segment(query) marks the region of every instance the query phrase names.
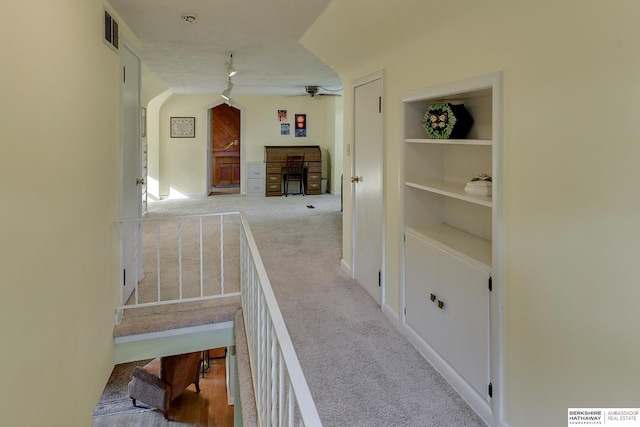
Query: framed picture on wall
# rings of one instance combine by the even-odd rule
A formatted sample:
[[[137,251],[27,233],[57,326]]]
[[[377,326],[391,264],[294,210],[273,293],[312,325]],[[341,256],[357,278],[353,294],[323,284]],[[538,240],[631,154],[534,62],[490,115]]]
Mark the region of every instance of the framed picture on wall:
[[[195,117],[170,117],[170,138],[195,138]]]
[[[306,137],[307,135],[307,127],[306,114],[295,114],[295,137]]]

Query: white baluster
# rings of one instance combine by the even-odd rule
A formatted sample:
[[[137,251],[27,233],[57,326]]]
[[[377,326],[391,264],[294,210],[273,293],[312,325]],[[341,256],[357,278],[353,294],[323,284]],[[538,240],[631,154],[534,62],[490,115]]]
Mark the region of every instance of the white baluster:
[[[178,220],[178,243],[179,265],[179,298],[181,301],[182,297],[183,286],[182,279],[182,216]]]
[[[224,284],[224,226],[223,228],[224,221],[224,217],[222,214],[220,217],[220,264],[221,286],[221,294],[225,295]]]
[[[199,219],[199,233],[200,231],[199,238],[200,260],[200,297],[204,297],[204,279],[203,264],[204,266],[203,257],[203,218],[202,215]]]
[[[161,302],[161,285],[160,262],[160,220],[156,220],[156,242],[157,266],[156,264],[157,272],[157,302]]]

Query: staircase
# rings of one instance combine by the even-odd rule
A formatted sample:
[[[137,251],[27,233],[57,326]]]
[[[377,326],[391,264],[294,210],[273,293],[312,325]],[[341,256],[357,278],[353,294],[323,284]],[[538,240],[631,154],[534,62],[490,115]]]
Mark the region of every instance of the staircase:
[[[220,347],[237,347],[239,398],[236,402],[236,415],[244,420],[244,425],[268,426],[281,425],[321,426],[320,420],[276,301],[246,218],[233,212],[238,221],[231,220],[228,230],[221,215],[214,220],[220,227],[215,239],[219,244],[214,251],[205,225],[205,219],[217,215],[195,215],[187,217],[164,219],[166,227],[157,220],[135,220],[138,233],[140,263],[145,273],[126,302],[116,309],[122,313],[114,330],[116,364],[125,362]],[[213,294],[205,294],[205,268],[208,252],[215,252],[221,261],[217,269],[219,280],[212,284]],[[162,256],[176,256],[177,281],[173,284],[179,289],[169,289],[161,278],[167,275],[166,261]],[[160,243],[169,240],[168,236],[176,236],[177,242],[168,244],[172,249],[168,249]],[[185,266],[198,270],[200,274],[186,273]],[[153,241],[155,235],[156,246],[151,249],[144,242]],[[229,266],[237,265],[238,273],[233,281],[235,270],[230,270]],[[199,262],[193,262],[193,254],[199,254]],[[145,221],[155,221],[150,228]],[[195,283],[196,295],[191,297]],[[230,237],[236,234],[237,243]],[[172,295],[164,300],[162,295]],[[235,289],[241,289],[242,297]]]

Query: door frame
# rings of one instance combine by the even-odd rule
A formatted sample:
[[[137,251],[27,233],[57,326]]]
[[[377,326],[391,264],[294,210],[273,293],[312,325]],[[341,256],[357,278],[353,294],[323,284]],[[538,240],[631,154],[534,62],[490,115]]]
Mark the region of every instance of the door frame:
[[[380,181],[381,224],[381,234],[380,285],[380,307],[383,308],[386,302],[386,287],[385,283],[386,265],[385,235],[386,233],[386,203],[384,187],[385,168],[384,159],[384,133],[385,129],[384,118],[384,102],[381,102],[382,138],[379,155],[381,172]],[[351,176],[356,172],[356,156],[357,158],[355,113],[356,103],[356,89],[359,87],[377,80],[381,80],[382,86],[382,94],[384,94],[384,70],[380,70],[352,81],[353,113],[354,120],[352,130]],[[357,271],[356,262],[356,251],[358,246],[356,239],[356,208],[357,210],[355,184],[350,182],[350,177],[346,177],[347,181],[351,186],[351,277],[355,280]]]
[[[213,167],[212,154],[213,150],[212,141],[212,109],[227,102],[221,100],[221,101],[209,104],[205,108],[203,116],[207,117],[206,148],[205,171],[206,169],[205,193],[204,197],[208,197],[213,190],[213,181],[212,177],[213,173]],[[234,104],[231,106],[241,111],[240,112],[240,138],[239,142],[240,150],[240,194],[246,194],[246,181],[245,152],[243,141],[243,135],[245,135],[245,108],[240,104]]]

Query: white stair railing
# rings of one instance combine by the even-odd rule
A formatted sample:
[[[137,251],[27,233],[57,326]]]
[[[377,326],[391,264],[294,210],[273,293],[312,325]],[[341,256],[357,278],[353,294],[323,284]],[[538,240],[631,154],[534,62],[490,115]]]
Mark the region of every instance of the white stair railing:
[[[121,229],[133,230],[134,238],[129,240],[135,242],[132,252],[135,257],[135,272],[132,276],[138,278],[133,289],[132,296],[121,294],[121,304],[117,310],[170,304],[236,296],[240,295],[239,291],[229,291],[225,286],[225,230],[232,228],[239,234],[238,212],[122,220],[117,222]],[[164,266],[163,256],[165,252],[173,252],[172,264],[177,264],[177,277],[163,278],[162,271]],[[204,273],[206,263],[216,263],[217,273],[215,278]],[[240,253],[236,242],[234,254],[227,254],[227,259],[237,259]],[[185,276],[189,277],[191,293],[185,295]],[[202,224],[207,220],[209,239],[204,238],[205,232]],[[141,287],[145,287],[147,297],[141,301]],[[236,218],[235,225],[229,225],[225,218]],[[199,292],[194,292],[194,282],[199,280]],[[205,290],[205,279],[209,281],[210,292]],[[150,298],[150,287],[155,287],[154,297]],[[210,252],[219,252],[212,255],[205,256],[205,248]],[[235,281],[237,286],[239,271]],[[185,235],[189,237],[188,244]],[[219,260],[213,261],[214,256]],[[166,234],[172,236],[167,239]]]
[[[322,425],[292,343],[251,232],[245,217],[241,213],[241,289],[243,310],[253,381],[259,426],[298,426],[314,427]]]
[[[136,271],[139,267],[144,269],[146,264],[155,269],[156,296],[153,302],[140,302],[140,284],[136,283],[132,301],[124,301],[118,310],[241,295],[243,311],[259,426],[272,427],[291,427],[295,426],[318,427],[322,425],[270,283],[246,218],[237,212],[230,213],[126,220],[118,221],[119,225],[134,225],[127,228],[135,233],[135,247],[131,252],[136,254]],[[219,218],[219,292],[207,295],[204,289],[205,265],[204,247],[212,248],[214,242],[206,240],[202,221],[210,217]],[[172,260],[178,265],[178,277],[173,286],[177,288],[177,298],[161,299],[162,292],[167,292],[166,285],[161,282],[162,253],[165,249],[166,238],[161,239],[169,225],[176,242],[169,242],[170,250],[177,253],[177,259]],[[198,265],[200,285],[199,296],[186,298],[183,293],[183,269],[186,262],[193,268],[193,253],[199,253]],[[225,286],[225,259],[239,260],[239,292],[229,292]],[[224,249],[226,222],[225,217],[238,219],[235,230],[239,235],[239,249],[225,255]],[[184,259],[185,233],[190,235],[191,246],[188,250],[189,255]],[[193,248],[193,233],[197,234],[197,252]],[[137,270],[134,277],[141,277]],[[149,241],[156,245],[152,249]],[[193,274],[190,288],[193,288]]]

